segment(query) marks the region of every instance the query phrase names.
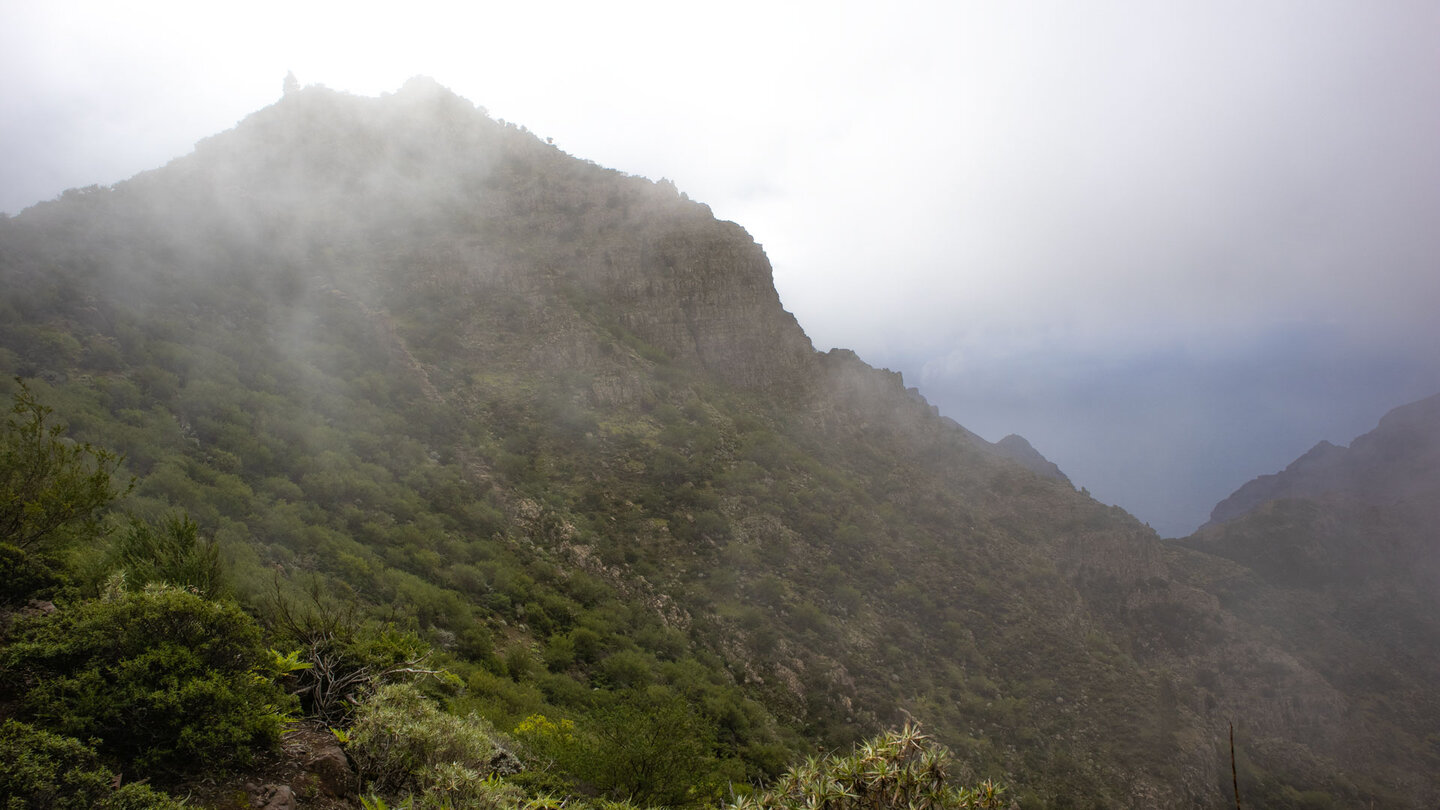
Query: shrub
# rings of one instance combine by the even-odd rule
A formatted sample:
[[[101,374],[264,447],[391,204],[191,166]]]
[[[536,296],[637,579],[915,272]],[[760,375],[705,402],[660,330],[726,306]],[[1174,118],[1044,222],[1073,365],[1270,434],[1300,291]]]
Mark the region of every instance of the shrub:
[[[313,583],[305,601],[294,601],[282,594],[277,580],[275,597],[269,607],[268,628],[274,641],[290,649],[297,648],[297,666],[286,681],[306,715],[332,725],[347,725],[357,703],[383,683],[423,676],[447,677],[443,672],[423,667],[431,653],[430,647],[413,634],[388,625],[361,624],[353,607],[321,594],[318,581]]]
[[[74,538],[96,531],[99,512],[120,494],[110,480],[121,461],[116,453],[65,439],[63,425],[48,423],[53,410],[39,403],[22,380],[11,408],[12,414],[0,427],[0,541],[27,551],[58,548]]]
[[[100,513],[120,494],[111,477],[120,463],[119,455],[65,438],[63,426],[51,421],[52,409],[39,403],[24,382],[19,380],[10,415],[0,426],[0,606],[19,606],[34,597],[45,597],[65,583],[69,572],[66,558],[78,539],[98,535]]]
[[[550,791],[573,792],[583,750],[576,726],[572,720],[563,718],[553,720],[543,714],[535,713],[522,720],[512,732],[512,736],[521,747],[521,751],[530,767],[519,778],[532,792]]]
[[[66,583],[63,564],[42,553],[32,553],[7,543],[0,543],[0,607],[10,607],[22,605],[28,600],[38,597],[45,597]]]
[[[630,692],[623,701],[597,712],[581,753],[581,769],[587,781],[613,799],[624,799],[643,806],[678,806],[699,804],[713,799],[715,785],[701,783],[714,768],[715,729],[684,700],[660,686]]]
[[[186,515],[172,515],[164,519],[159,527],[136,519],[117,538],[113,554],[116,562],[132,586],[137,587],[153,583],[161,583],[185,588],[208,599],[220,597],[224,586],[218,545],[212,541],[203,541],[198,538],[198,526]]]
[[[0,796],[5,799],[4,810],[39,808],[50,810],[178,810],[182,804],[142,784],[135,783],[116,789],[117,776],[100,764],[96,752],[78,740],[38,729],[11,719],[0,726]]]
[[[445,799],[458,807],[498,807],[513,791],[492,778],[519,770],[519,761],[495,740],[495,732],[478,716],[459,717],[447,714],[410,684],[395,683],[383,686],[356,708],[355,721],[348,733],[348,751],[361,776],[376,793],[410,796],[415,807],[442,806]]]
[[[467,767],[457,762],[445,762],[435,767],[425,788],[410,797],[409,810],[456,810],[461,807],[470,810],[495,810],[518,807],[524,795],[519,789],[503,781],[494,773],[486,774],[480,769]]]
[[[295,702],[262,674],[268,660],[255,622],[232,603],[217,603],[172,587],[153,586],[140,593],[119,593],[111,599],[83,602],[48,616],[27,619],[17,626],[13,641],[0,656],[4,664],[3,684],[8,692],[19,697],[24,716],[43,727],[83,739],[94,738],[102,754],[133,759],[139,768],[178,771],[245,764],[255,751],[277,743],[284,718]]]

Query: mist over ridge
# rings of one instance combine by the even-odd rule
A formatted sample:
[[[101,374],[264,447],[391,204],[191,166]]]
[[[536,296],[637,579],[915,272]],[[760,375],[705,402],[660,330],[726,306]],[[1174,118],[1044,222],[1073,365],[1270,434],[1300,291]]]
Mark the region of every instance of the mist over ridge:
[[[437,83],[419,79],[377,99],[306,87],[199,145],[193,153],[113,187],[75,191],[0,222],[0,365],[57,404],[79,438],[116,447],[139,480],[130,507],[147,516],[182,507],[222,544],[252,605],[272,581],[297,590],[307,581],[396,623],[448,654],[471,690],[456,701],[515,727],[534,711],[599,723],[604,709],[656,689],[712,724],[712,749],[729,774],[772,779],[788,752],[841,746],[908,717],[922,718],[974,771],[1013,782],[1023,804],[1060,807],[1077,796],[1130,807],[1176,807],[1223,801],[1230,772],[1217,747],[1229,718],[1240,718],[1247,795],[1292,803],[1316,798],[1422,808],[1436,797],[1433,721],[1434,605],[1421,580],[1395,580],[1392,549],[1429,553],[1409,507],[1376,515],[1346,492],[1262,502],[1182,543],[1168,543],[1132,515],[1092,498],[1023,440],[990,442],[938,411],[924,394],[850,349],[817,350],[776,291],[769,259],[754,238],[675,187],[575,159],[516,124],[503,124]],[[1352,554],[1376,558],[1360,581],[1344,581]],[[1421,494],[1437,487],[1426,466],[1409,477]],[[1366,543],[1372,525],[1383,525],[1384,546]]]
[[[1224,494],[1255,475],[1280,469],[1320,437],[1340,444],[1369,428],[1388,408],[1440,389],[1432,312],[1436,281],[1440,98],[1430,36],[1439,12],[1429,3],[1268,2],[1244,13],[1225,4],[1143,10],[1109,0],[1086,12],[1049,0],[1017,5],[910,2],[871,7],[739,2],[723,15],[647,3],[473,6],[424,2],[403,16],[319,1],[294,9],[263,2],[240,11],[161,1],[139,14],[106,2],[10,8],[0,29],[0,77],[12,113],[0,121],[0,209],[13,214],[70,186],[114,182],[160,162],[275,98],[284,72],[365,96],[391,91],[416,72],[430,75],[575,154],[676,185],[751,231],[773,261],[778,291],[821,349],[847,345],[873,364],[900,370],[948,415],[993,441],[1018,432],[1104,501],[1121,504],[1167,534],[1187,534]]]

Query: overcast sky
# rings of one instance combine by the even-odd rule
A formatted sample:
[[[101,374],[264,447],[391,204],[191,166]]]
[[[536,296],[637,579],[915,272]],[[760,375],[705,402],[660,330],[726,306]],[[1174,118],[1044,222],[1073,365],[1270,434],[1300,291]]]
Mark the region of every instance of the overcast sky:
[[[781,297],[820,348],[851,347],[869,362],[899,370],[948,415],[991,440],[1019,432],[1100,500],[1123,506],[1168,536],[1191,532],[1216,502],[1254,475],[1277,471],[1322,438],[1346,444],[1391,408],[1440,390],[1440,2],[1125,1],[797,2],[296,3],[137,3],[0,0],[0,211],[13,213],[71,187],[115,182],[189,152],[194,142],[279,99],[283,75],[365,95],[396,90],[411,75],[428,74],[498,117],[522,124],[576,156],[676,185],[748,229],[770,254]]]

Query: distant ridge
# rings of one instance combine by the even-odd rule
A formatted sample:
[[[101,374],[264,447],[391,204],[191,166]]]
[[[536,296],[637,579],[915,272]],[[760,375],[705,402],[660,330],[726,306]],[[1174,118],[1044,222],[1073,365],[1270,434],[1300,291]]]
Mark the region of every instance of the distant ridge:
[[[1028,469],[1046,477],[1062,481],[1068,484],[1072,483],[1062,470],[1038,451],[1023,437],[1016,434],[1009,434],[994,444],[1004,455],[1020,463]]]
[[[1388,501],[1406,498],[1418,492],[1432,489],[1440,474],[1440,393],[1394,409],[1384,416],[1374,430],[1355,439],[1348,448],[1322,441],[1279,473],[1258,476],[1215,506],[1207,526],[1227,522],[1248,513],[1267,502],[1287,498],[1313,498],[1332,493],[1343,493],[1368,501]]]

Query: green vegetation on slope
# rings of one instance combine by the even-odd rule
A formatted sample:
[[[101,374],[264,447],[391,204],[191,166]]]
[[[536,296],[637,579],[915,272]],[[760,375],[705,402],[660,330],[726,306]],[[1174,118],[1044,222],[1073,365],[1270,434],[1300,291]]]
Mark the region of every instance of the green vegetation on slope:
[[[293,718],[298,702],[276,686],[287,679],[295,693],[308,695],[312,717],[328,710],[373,807],[386,804],[382,796],[403,797],[410,808],[513,808],[558,802],[550,794],[528,799],[526,787],[597,794],[638,806],[714,804],[728,774],[715,760],[715,729],[686,702],[664,687],[638,687],[589,715],[581,732],[570,720],[555,724],[536,714],[517,726],[515,740],[537,766],[529,769],[503,746],[510,741],[479,716],[447,714],[403,676],[446,672],[379,664],[398,649],[417,654],[410,666],[429,656],[412,637],[385,632],[362,643],[330,644],[357,629],[345,622],[283,606],[282,632],[310,629],[309,648],[292,654],[264,653],[260,626],[234,602],[213,598],[220,571],[187,518],[172,518],[158,528],[132,519],[112,556],[125,567],[111,567],[98,597],[83,596],[97,584],[84,578],[85,564],[73,564],[16,592],[19,599],[48,609],[9,617],[0,653],[0,691],[24,722],[8,718],[0,732],[0,787],[9,807],[171,808],[181,804],[140,783],[121,786],[115,768],[177,786],[192,777],[247,764],[252,754],[276,747],[282,724]],[[24,508],[2,539],[56,547],[61,537],[93,558],[104,549],[96,518],[116,495],[109,480],[115,457],[107,451],[67,443],[45,407],[22,384],[3,434],[6,491],[48,508]],[[903,807],[925,798],[935,809],[996,805],[945,783],[944,751],[920,751],[922,737],[908,729],[902,736],[873,743],[863,756],[872,767],[870,807]],[[346,716],[317,696],[316,670],[335,676],[361,671],[370,677],[349,681]],[[91,499],[82,510],[55,506],[82,481],[107,497]],[[140,591],[125,591],[127,576],[149,571]],[[783,782],[798,796],[806,789],[791,771]],[[21,569],[30,562],[14,542],[9,544]],[[91,526],[91,537],[74,533],[76,526]]]
[[[728,785],[770,784],[798,754],[843,748],[914,715],[952,749],[963,779],[1004,778],[1022,806],[1179,806],[1224,795],[1229,765],[1216,747],[1226,716],[1239,715],[1250,769],[1298,795],[1320,789],[1349,802],[1379,793],[1335,776],[1321,730],[1286,707],[1336,708],[1327,684],[1216,603],[1216,585],[1243,581],[1243,567],[1163,544],[1130,516],[1012,464],[849,353],[815,354],[777,302],[759,246],[669,188],[576,161],[444,94],[405,91],[389,99],[352,99],[316,89],[295,94],[166,168],[113,188],[78,192],[0,223],[0,372],[30,378],[34,393],[65,416],[74,437],[125,457],[95,456],[118,481],[136,480],[122,502],[127,518],[74,530],[55,552],[2,549],[18,583],[11,606],[42,595],[67,612],[80,600],[181,599],[145,579],[193,588],[200,603],[234,600],[259,626],[276,681],[298,697],[301,712],[341,728],[362,720],[371,694],[410,701],[384,684],[411,681],[450,718],[484,718],[483,737],[527,760],[551,764],[505,778],[526,792],[679,803],[718,802]],[[393,790],[422,794],[442,783],[435,769],[408,772]],[[653,715],[675,730],[656,740],[637,727]],[[460,764],[483,782],[490,765]],[[446,785],[474,779],[451,768]],[[25,666],[53,666],[37,652]]]

